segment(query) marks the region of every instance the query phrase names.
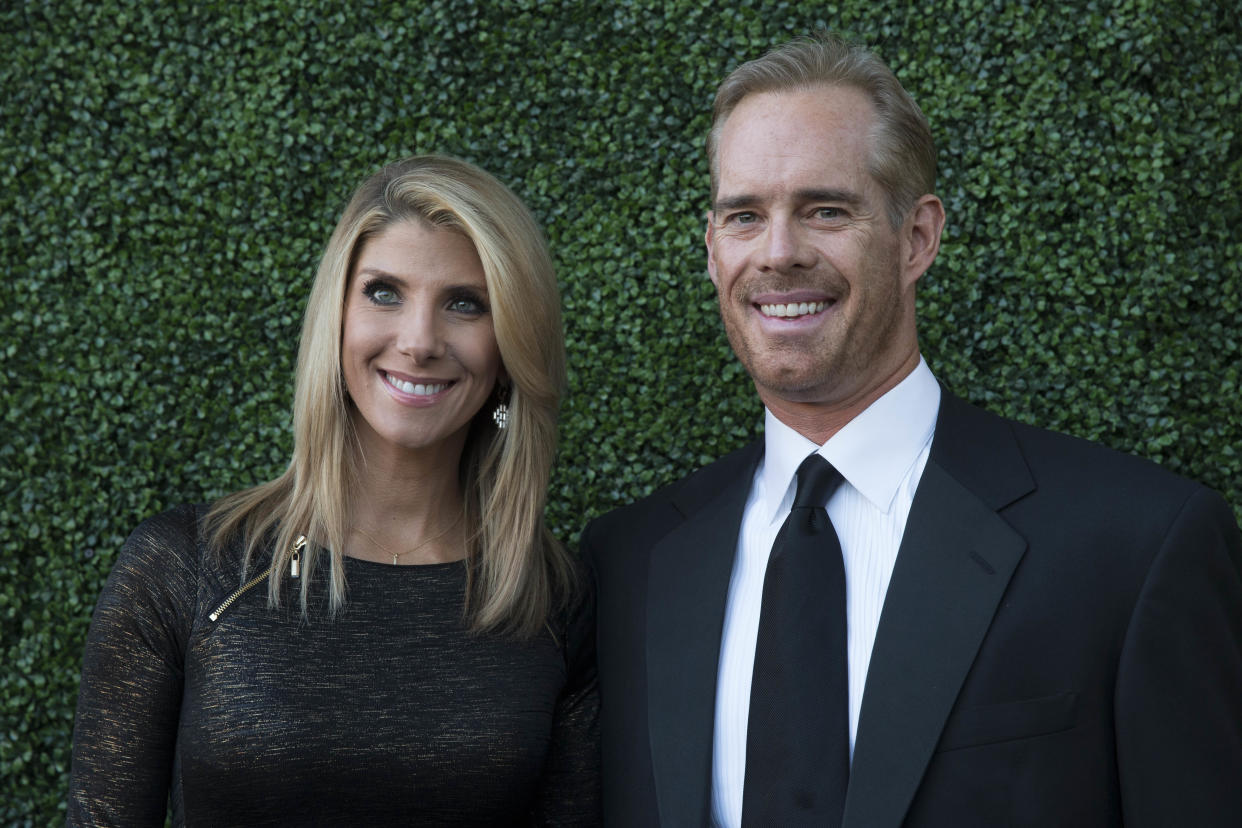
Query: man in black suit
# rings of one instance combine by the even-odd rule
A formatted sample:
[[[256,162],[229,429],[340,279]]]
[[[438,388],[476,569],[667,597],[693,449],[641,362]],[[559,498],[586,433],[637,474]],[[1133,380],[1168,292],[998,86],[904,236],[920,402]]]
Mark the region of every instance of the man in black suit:
[[[1242,826],[1242,545],[1231,509],[1213,492],[1145,461],[991,415],[942,390],[919,353],[915,322],[915,284],[937,256],[945,210],[934,192],[935,152],[925,118],[885,65],[871,53],[833,38],[793,42],[732,72],[718,91],[709,146],[713,197],[706,230],[708,265],[728,337],[766,407],[765,437],[640,501],[590,523],[581,541],[597,587],[605,808],[608,824],[623,826],[785,825],[906,826]]]

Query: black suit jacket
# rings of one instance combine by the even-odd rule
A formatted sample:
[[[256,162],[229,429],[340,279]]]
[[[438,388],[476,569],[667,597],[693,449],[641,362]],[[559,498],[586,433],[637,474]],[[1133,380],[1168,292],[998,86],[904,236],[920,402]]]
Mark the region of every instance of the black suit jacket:
[[[944,393],[928,464],[918,485],[880,620],[862,702],[844,821],[846,828],[897,826],[1242,826],[1242,544],[1232,512],[1214,492],[1147,462],[1090,443],[1004,420]],[[725,603],[744,502],[763,446],[759,441],[632,505],[601,517],[586,528],[581,542],[598,590],[598,644],[605,820],[615,826],[704,826],[710,819],[711,762],[717,665]]]

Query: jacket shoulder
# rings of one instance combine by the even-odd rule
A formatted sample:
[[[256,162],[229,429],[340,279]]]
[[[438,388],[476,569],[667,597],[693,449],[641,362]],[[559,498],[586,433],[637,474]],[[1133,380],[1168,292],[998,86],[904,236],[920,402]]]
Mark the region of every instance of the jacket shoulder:
[[[701,506],[717,496],[723,489],[744,479],[747,486],[763,450],[763,439],[759,438],[632,503],[607,512],[588,523],[581,535],[580,548],[585,555],[588,550],[619,543],[634,547],[644,537],[659,537]]]
[[[1133,513],[1136,509],[1178,510],[1185,501],[1197,493],[1211,492],[1207,487],[1167,469],[1150,460],[1116,450],[1093,441],[1009,419],[987,411],[946,393],[933,442],[932,457],[971,489],[985,493],[1012,486],[1014,492],[1025,489],[1040,499],[1050,498],[1063,499],[1066,509],[1091,508],[1101,512]],[[1018,488],[1014,482],[1021,475],[1028,483]],[[999,508],[1004,502],[991,504]]]

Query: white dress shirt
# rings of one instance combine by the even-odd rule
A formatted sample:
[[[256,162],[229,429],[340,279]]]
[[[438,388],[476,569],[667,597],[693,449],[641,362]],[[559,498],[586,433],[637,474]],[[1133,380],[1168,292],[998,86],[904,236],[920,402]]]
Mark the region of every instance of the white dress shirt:
[[[795,470],[806,457],[817,451],[840,471],[845,479],[825,505],[843,548],[846,590],[850,752],[852,758],[864,686],[879,619],[913,497],[928,457],[940,401],[940,387],[922,358],[914,371],[819,447],[766,412],[764,457],[756,470],[742,520],[727,601],[718,668],[713,755],[712,813],[715,826],[738,828],[741,822],[749,703],[764,578],[771,547],[792,506],[796,487]]]

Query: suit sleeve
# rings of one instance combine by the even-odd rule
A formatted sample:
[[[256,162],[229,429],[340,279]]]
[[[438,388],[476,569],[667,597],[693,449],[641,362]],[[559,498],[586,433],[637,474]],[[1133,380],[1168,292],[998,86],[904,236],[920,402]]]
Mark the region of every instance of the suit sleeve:
[[[1212,492],[1198,488],[1175,519],[1148,572],[1126,634],[1118,670],[1115,703],[1117,759],[1126,826],[1235,826],[1242,811],[1242,540],[1230,508]]]
[[[196,526],[191,509],[185,507],[145,521],[129,538],[120,553],[96,605],[86,643],[75,722],[68,799],[68,825],[164,826],[182,691],[184,651],[196,593]]]

